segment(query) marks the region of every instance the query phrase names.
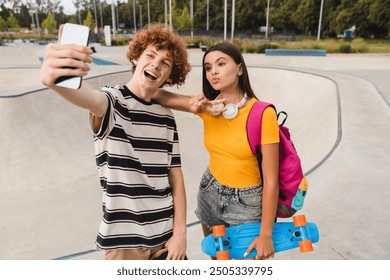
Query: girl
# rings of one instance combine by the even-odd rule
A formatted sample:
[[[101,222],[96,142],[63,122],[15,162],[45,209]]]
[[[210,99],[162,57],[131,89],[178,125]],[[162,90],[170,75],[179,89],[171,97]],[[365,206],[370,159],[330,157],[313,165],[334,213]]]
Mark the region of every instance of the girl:
[[[242,55],[234,45],[229,43],[221,43],[209,48],[205,53],[203,59],[203,96],[190,98],[183,95],[179,95],[160,90],[154,97],[157,101],[166,106],[195,113],[202,118],[204,125],[204,142],[210,156],[209,164],[201,180],[198,195],[196,213],[201,222],[204,235],[210,234],[212,226],[222,224],[230,226],[261,221],[262,225],[260,233],[253,241],[247,249],[246,254],[255,248],[257,252],[256,259],[267,259],[274,256],[274,249],[272,239],[272,230],[276,215],[279,185],[278,184],[279,136],[276,112],[271,108],[266,109],[263,116],[262,127],[261,151],[263,155],[263,161],[262,165],[264,182],[262,182],[256,158],[251,152],[246,133],[246,124],[249,112],[257,99],[251,87],[247,68]]]

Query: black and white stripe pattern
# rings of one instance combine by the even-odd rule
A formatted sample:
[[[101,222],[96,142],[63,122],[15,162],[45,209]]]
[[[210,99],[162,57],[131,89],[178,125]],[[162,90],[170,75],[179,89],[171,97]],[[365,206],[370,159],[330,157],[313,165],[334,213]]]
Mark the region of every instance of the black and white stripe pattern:
[[[103,191],[103,215],[96,244],[99,249],[108,249],[150,247],[158,246],[166,242],[172,234],[173,222],[173,209],[172,192],[168,179],[169,168],[181,166],[179,143],[175,120],[170,110],[154,102],[146,102],[138,98],[125,86],[103,87],[102,90],[108,98],[109,105],[100,129],[95,135],[95,144],[96,162],[99,170],[100,180]]]

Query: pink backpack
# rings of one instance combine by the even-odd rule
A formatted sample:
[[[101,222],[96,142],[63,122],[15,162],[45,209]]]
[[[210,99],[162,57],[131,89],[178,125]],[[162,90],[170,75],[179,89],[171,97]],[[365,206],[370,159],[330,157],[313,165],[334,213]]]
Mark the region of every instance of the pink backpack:
[[[285,218],[293,216],[295,213],[303,207],[304,200],[308,187],[307,181],[303,173],[299,156],[290,137],[289,129],[283,125],[287,118],[287,113],[283,111],[278,113],[278,120],[281,113],[284,114],[285,118],[279,126],[279,135],[280,139],[279,148],[279,193],[277,213],[277,217]],[[257,101],[252,107],[247,120],[247,134],[250,146],[253,153],[257,158],[259,165],[261,178],[262,176],[262,156],[260,146],[261,132],[262,116],[265,109],[270,106],[276,110],[273,104]]]

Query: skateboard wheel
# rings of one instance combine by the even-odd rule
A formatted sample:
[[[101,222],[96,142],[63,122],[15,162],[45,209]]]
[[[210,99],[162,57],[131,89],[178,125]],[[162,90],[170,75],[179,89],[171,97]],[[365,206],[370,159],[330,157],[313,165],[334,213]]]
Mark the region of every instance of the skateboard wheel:
[[[313,251],[313,246],[311,240],[304,240],[299,242],[299,247],[301,252],[306,252]]]
[[[213,236],[216,238],[217,237],[221,237],[226,235],[226,230],[225,225],[216,225],[218,226],[213,226],[212,228],[213,232]]]
[[[219,252],[216,252],[216,256],[217,260],[230,260],[229,251],[223,251]]]
[[[305,215],[296,215],[298,216],[293,216],[293,218],[294,226],[297,227],[306,226],[307,224]]]

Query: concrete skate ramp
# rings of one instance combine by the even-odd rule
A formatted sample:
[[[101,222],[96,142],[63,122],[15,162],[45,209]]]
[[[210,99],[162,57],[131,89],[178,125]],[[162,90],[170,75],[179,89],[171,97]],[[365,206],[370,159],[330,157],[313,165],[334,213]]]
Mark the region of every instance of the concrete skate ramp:
[[[86,111],[69,104],[48,89],[13,98],[0,98],[0,196],[3,200],[0,204],[0,221],[2,241],[0,259],[52,259],[94,249],[93,245],[100,220],[101,206],[101,192],[94,157],[92,136],[88,126]],[[311,170],[331,153],[337,143],[338,137],[338,97],[336,85],[329,79],[316,75],[295,71],[267,68],[250,68],[252,85],[259,98],[276,104],[278,110],[285,110],[289,116],[287,123],[306,172]],[[175,112],[179,129],[184,174],[186,182],[188,202],[188,223],[197,221],[194,214],[197,186],[208,160],[207,152],[203,149],[202,128],[201,120],[192,114]],[[202,92],[199,80],[201,73],[200,67],[194,67],[188,82],[179,91],[191,94]],[[121,83],[128,80],[128,73],[89,79],[96,86]]]

